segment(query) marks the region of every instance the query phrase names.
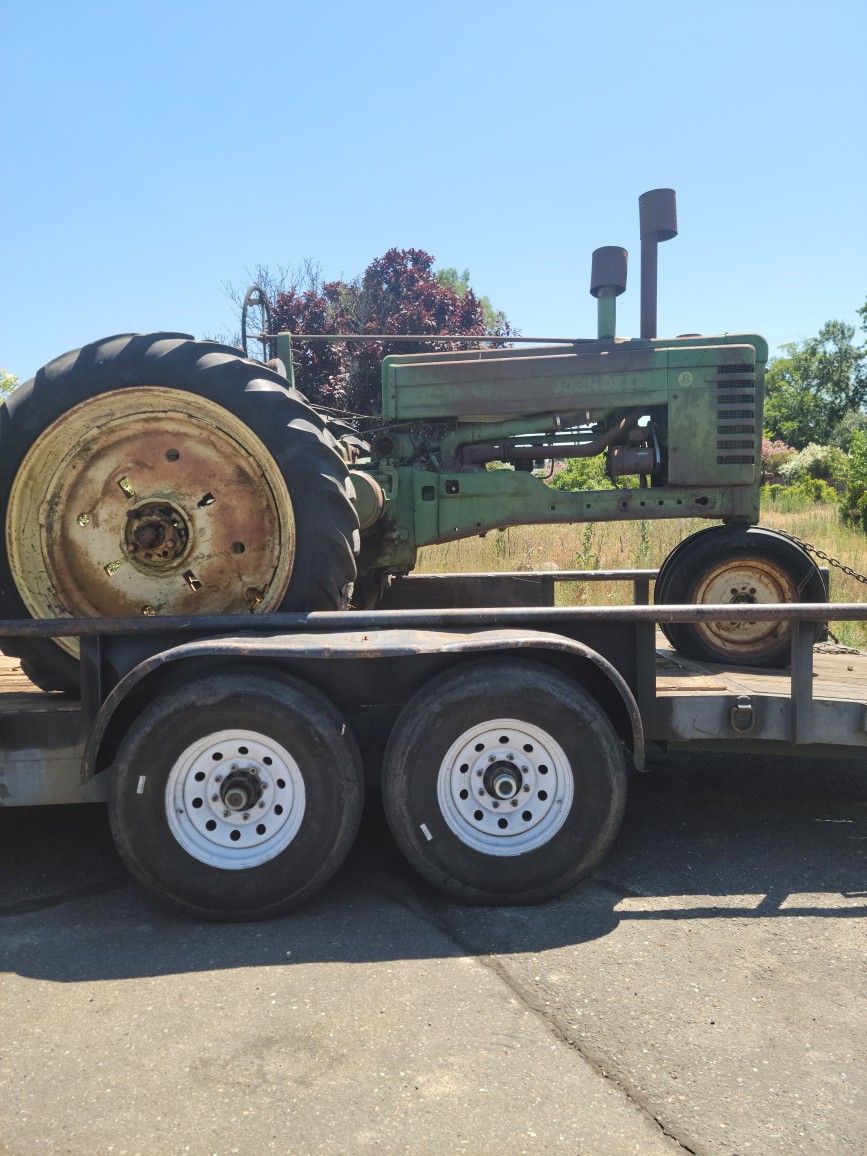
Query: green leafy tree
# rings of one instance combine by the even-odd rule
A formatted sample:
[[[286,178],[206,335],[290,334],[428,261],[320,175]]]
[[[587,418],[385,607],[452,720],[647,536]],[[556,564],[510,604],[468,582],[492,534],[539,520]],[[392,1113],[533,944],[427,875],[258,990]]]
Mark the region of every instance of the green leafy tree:
[[[462,301],[468,293],[473,293],[470,283],[470,273],[467,268],[460,273],[456,268],[450,267],[436,271],[435,276],[437,283],[453,292]],[[505,311],[495,309],[488,297],[475,295],[475,299],[482,313],[485,329],[489,334],[512,333]]]
[[[867,534],[867,432],[857,431],[853,434],[849,452],[846,486],[840,498],[839,508],[840,516],[844,523],[855,526],[860,526]]]
[[[5,397],[14,390],[18,383],[18,378],[14,375],[9,373],[4,369],[0,367],[0,398]]]
[[[828,321],[817,336],[806,341],[782,346],[783,355],[771,361],[766,374],[765,426],[772,438],[781,440],[799,450],[811,443],[836,441],[849,416],[862,410],[867,397],[867,346],[855,343],[855,327],[841,321]],[[867,304],[859,312],[867,329]]]

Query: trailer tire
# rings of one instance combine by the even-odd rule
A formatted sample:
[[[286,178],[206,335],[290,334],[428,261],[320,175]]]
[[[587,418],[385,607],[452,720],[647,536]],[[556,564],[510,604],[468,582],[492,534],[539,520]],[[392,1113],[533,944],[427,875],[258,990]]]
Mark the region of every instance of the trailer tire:
[[[122,858],[133,875],[159,898],[191,915],[211,920],[242,921],[272,917],[300,904],[319,890],[342,864],[355,838],[363,804],[363,771],[357,745],[340,712],[316,689],[286,674],[237,670],[209,675],[158,697],[143,711],[124,738],[117,755],[109,808],[112,833]]]
[[[6,548],[0,551],[0,618],[33,618],[129,614],[341,609],[349,606],[360,540],[348,467],[326,422],[277,373],[225,346],[172,332],[107,338],[54,360],[13,393],[0,410],[0,503]],[[79,682],[74,640],[16,639],[2,644],[5,652],[23,658],[44,689],[75,690]],[[146,571],[123,518],[145,515],[160,502],[181,521],[164,563],[155,556]],[[209,514],[210,489],[217,493],[211,524],[199,526]],[[215,569],[214,581],[201,582],[198,567]],[[160,523],[152,533],[174,532]],[[230,534],[233,519],[245,528]],[[122,566],[116,579],[108,571]]]
[[[423,687],[405,707],[389,739],[384,761],[383,792],[386,816],[397,843],[412,866],[439,890],[463,902],[492,905],[535,904],[561,893],[587,874],[604,854],[618,831],[625,803],[626,769],[624,753],[610,720],[594,698],[570,677],[541,663],[504,658],[470,663],[442,674]]]
[[[808,555],[787,537],[763,527],[733,528],[721,526],[707,529],[681,542],[662,564],[655,587],[655,605],[698,604],[727,601],[733,604],[772,602],[825,602],[827,597],[821,574]],[[791,629],[790,623],[661,623],[662,632],[674,648],[683,656],[706,662],[780,668],[789,665]],[[818,634],[822,625],[814,624]]]

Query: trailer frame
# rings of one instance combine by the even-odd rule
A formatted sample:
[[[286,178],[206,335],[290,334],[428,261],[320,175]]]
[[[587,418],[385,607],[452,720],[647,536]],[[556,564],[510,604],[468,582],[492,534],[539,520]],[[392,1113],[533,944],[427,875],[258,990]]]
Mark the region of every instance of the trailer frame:
[[[112,753],[132,717],[152,695],[191,673],[218,666],[262,664],[290,670],[333,697],[359,733],[371,778],[376,775],[375,761],[403,699],[449,664],[483,654],[530,653],[567,670],[602,701],[638,769],[643,769],[646,745],[684,749],[851,757],[867,750],[867,684],[858,698],[816,697],[813,647],[816,625],[827,620],[867,620],[867,604],[728,606],[650,606],[649,593],[656,570],[635,569],[608,571],[526,571],[448,575],[411,574],[393,583],[383,608],[373,611],[159,619],[65,619],[0,622],[0,637],[76,635],[82,639],[82,696],[0,691],[0,806],[105,801],[110,790]],[[738,617],[792,622],[791,663],[763,692],[732,688],[659,692],[657,681],[657,623],[730,620]],[[557,585],[601,581],[631,583],[634,603],[620,606],[555,606]],[[718,676],[723,668],[673,659],[689,674]]]

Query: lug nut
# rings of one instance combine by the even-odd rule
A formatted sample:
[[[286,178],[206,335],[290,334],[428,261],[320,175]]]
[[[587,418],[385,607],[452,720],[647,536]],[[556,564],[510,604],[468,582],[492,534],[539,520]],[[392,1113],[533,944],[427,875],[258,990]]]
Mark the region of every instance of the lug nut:
[[[245,813],[242,815],[242,819],[246,821],[247,819],[248,821],[250,817],[249,813]]]
[[[496,755],[491,753],[488,757],[488,763],[492,763],[497,760],[496,759]]]
[[[216,802],[218,801],[219,797],[219,795],[215,793],[211,797],[211,801]]]
[[[261,800],[258,804],[259,809],[264,809],[265,807],[265,802]]]
[[[530,789],[529,785],[524,785],[522,789],[523,789],[524,793],[529,793]]]
[[[224,810],[223,815],[224,818],[229,818],[230,814],[229,810]]]
[[[215,782],[219,783],[223,780],[223,776],[219,774],[215,776]]]

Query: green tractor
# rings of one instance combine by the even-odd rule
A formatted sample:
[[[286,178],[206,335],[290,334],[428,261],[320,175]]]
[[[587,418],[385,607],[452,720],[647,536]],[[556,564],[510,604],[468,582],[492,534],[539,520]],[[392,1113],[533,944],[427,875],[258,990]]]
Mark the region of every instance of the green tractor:
[[[594,252],[590,290],[599,305],[597,338],[385,358],[382,371],[382,416],[369,443],[321,414],[294,388],[291,333],[273,335],[275,358],[263,365],[233,348],[175,333],[125,334],[103,339],[52,361],[12,395],[0,411],[0,487],[7,546],[0,554],[0,617],[154,616],[374,607],[391,577],[412,571],[420,547],[512,525],[701,517],[717,524],[687,538],[665,559],[655,585],[656,603],[810,602],[826,599],[822,575],[804,551],[783,535],[758,527],[765,341],[756,335],[656,337],[657,244],[677,235],[674,191],[657,188],[641,196],[641,337],[615,337],[616,299],[626,287],[626,250],[608,246]],[[788,660],[790,626],[784,623],[699,623],[666,626],[670,643],[687,656],[726,664],[779,666]],[[77,640],[22,638],[5,642],[39,686],[72,690],[77,684]],[[603,454],[615,489],[556,492],[534,473],[534,463]],[[491,461],[515,467],[489,470]]]

